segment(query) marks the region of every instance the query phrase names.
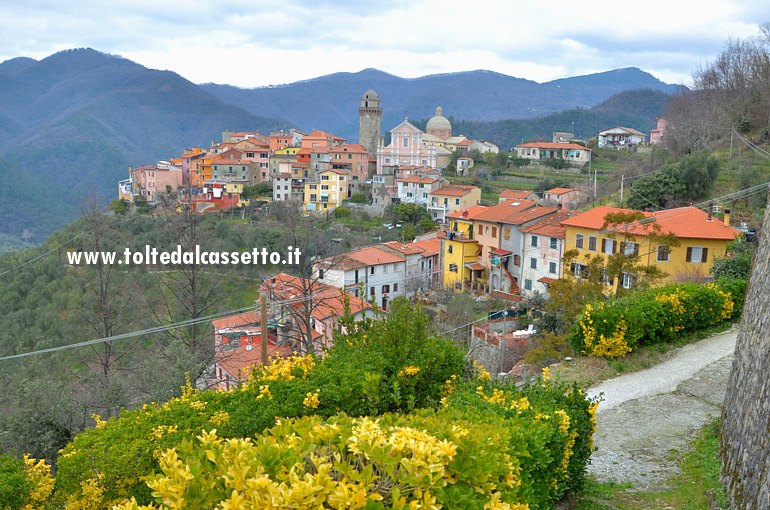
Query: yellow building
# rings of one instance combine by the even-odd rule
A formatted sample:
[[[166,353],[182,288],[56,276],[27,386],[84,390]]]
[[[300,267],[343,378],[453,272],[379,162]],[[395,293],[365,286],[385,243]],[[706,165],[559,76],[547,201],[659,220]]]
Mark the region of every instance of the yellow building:
[[[328,169],[318,173],[318,179],[306,182],[304,194],[304,210],[308,213],[327,213],[332,211],[348,198],[349,182],[349,173],[335,169]]]
[[[449,229],[445,232],[447,237],[441,238],[441,251],[443,283],[444,287],[459,290],[464,290],[468,288],[472,288],[479,278],[483,277],[484,266],[479,261],[482,248],[474,238],[473,217],[480,212],[487,209],[483,206],[474,206],[466,210],[452,214],[447,219]]]
[[[428,196],[427,209],[430,214],[432,220],[442,222],[446,221],[449,214],[466,209],[479,204],[481,199],[481,189],[475,186],[455,185],[447,185],[439,189],[430,192]]]
[[[686,207],[648,213],[644,212],[645,219],[630,224],[604,227],[606,215],[612,213],[638,213],[638,211],[601,206],[561,222],[566,229],[566,250],[577,250],[578,254],[569,268],[565,267],[562,274],[571,273],[578,277],[586,268],[584,262],[592,256],[600,255],[606,258],[617,253],[635,254],[642,265],[655,266],[668,275],[656,284],[694,281],[704,281],[709,274],[715,258],[724,256],[727,244],[738,236],[739,232],[729,225],[729,213],[723,222],[694,207]],[[629,289],[634,286],[634,275],[625,271],[611,281],[604,282],[614,290],[619,286]],[[672,234],[679,242],[679,246],[669,246],[657,238],[661,235]]]

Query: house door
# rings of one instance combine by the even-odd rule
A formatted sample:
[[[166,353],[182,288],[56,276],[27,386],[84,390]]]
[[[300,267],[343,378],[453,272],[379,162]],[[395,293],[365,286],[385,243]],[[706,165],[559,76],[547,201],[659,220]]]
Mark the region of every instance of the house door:
[[[387,311],[387,307],[388,297],[383,295],[381,303],[381,308],[383,311]]]
[[[491,278],[491,289],[494,290],[499,290],[499,278],[497,274],[493,274]]]

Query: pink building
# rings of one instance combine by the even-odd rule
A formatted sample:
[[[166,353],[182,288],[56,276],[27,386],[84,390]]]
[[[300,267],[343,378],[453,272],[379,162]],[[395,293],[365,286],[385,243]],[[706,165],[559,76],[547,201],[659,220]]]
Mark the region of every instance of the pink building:
[[[169,189],[175,191],[183,184],[183,169],[172,165],[164,161],[160,161],[154,166],[144,166],[136,168],[129,168],[129,173],[133,186],[133,192],[135,197],[139,200],[143,200],[149,202],[155,202],[159,194],[164,193]]]
[[[331,147],[328,152],[331,158],[331,169],[349,170],[352,181],[365,182],[368,177],[368,168],[369,156],[367,151],[361,144],[344,144]]]
[[[656,128],[650,131],[650,143],[655,144],[660,143],[667,127],[668,121],[663,117],[657,117],[657,123]]]

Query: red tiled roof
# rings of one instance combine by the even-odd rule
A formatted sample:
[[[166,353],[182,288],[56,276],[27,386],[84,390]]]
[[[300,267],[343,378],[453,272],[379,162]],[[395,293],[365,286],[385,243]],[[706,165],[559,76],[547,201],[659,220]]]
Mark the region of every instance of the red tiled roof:
[[[401,254],[408,255],[421,254],[422,250],[413,243],[403,243],[396,241],[389,242],[383,243],[385,247],[392,249]]]
[[[522,232],[558,238],[564,238],[566,229],[560,222],[575,215],[572,211],[559,210],[554,214],[545,218],[540,221],[529,226],[521,229]]]
[[[569,188],[562,188],[558,187],[545,191],[545,193],[555,194],[558,195],[565,194],[576,190]]]
[[[421,178],[418,176],[411,176],[404,178],[397,178],[395,182],[403,182],[421,184],[430,184],[438,182],[438,179],[426,177]]]
[[[255,336],[251,344],[252,348],[248,349],[244,347],[240,347],[232,351],[218,352],[215,355],[216,362],[230,375],[241,379],[245,378],[250,372],[252,367],[262,365],[261,354],[261,336]],[[268,357],[284,357],[289,356],[293,352],[291,347],[287,344],[281,346],[277,345],[277,339],[274,335],[268,334]]]
[[[440,251],[440,237],[435,237],[437,238],[415,242],[412,244],[422,250],[423,257],[428,257],[437,255]]]
[[[561,149],[578,150],[589,151],[589,149],[580,145],[572,143],[544,142],[530,142],[518,145],[517,144],[516,148],[527,148],[550,149]]]
[[[472,270],[481,271],[485,269],[485,268],[482,264],[475,262],[471,262],[473,263],[466,263],[465,266],[466,267]]]
[[[518,190],[505,190],[498,195],[498,196],[505,199],[524,200],[528,199],[529,196],[533,193],[532,191]]]
[[[514,225],[520,225],[536,219],[548,216],[555,213],[558,209],[550,207],[536,206],[522,211],[501,220],[499,222]]]
[[[345,144],[332,147],[329,150],[330,153],[342,152],[351,153],[367,153],[366,148],[359,144]]]
[[[261,288],[262,292],[271,292],[278,300],[287,301],[296,300],[292,306],[297,307],[302,305],[302,301],[298,300],[308,290],[316,304],[311,315],[320,321],[334,314],[341,315],[344,310],[343,290],[317,281],[306,281],[304,286],[301,278],[283,273],[280,273],[263,281]],[[345,292],[345,298],[349,302],[350,312],[354,315],[372,307],[369,303],[360,298]]]
[[[388,250],[383,249],[375,245],[350,252],[346,254],[347,257],[364,264],[367,266],[402,262],[406,259],[401,255],[396,254]]]
[[[477,216],[483,212],[488,209],[488,206],[475,205],[461,211],[457,211],[453,213],[447,215],[448,218],[456,219],[471,220],[476,219]]]
[[[473,142],[473,140],[467,139],[455,144],[458,146],[468,146],[472,144]]]
[[[537,280],[539,283],[550,284],[556,281],[556,279],[548,277],[543,277]]]
[[[672,234],[680,238],[732,240],[737,237],[738,231],[715,218],[709,221],[707,213],[694,207],[684,207],[648,213],[643,211],[644,218],[654,218],[664,234]],[[562,225],[597,230],[603,229],[605,215],[609,213],[625,212],[630,213],[635,213],[639,211],[600,206],[569,219],[562,221]],[[648,235],[650,219],[635,223],[624,230],[630,234],[637,235]]]
[[[260,325],[260,314],[256,312],[245,312],[238,314],[224,317],[217,319],[211,321],[214,327],[215,331],[226,329],[230,329],[238,327],[253,325]]]
[[[524,200],[519,201],[513,200],[507,200],[500,203],[489,207],[484,211],[476,215],[475,220],[493,222],[498,222],[506,220],[518,213],[525,210],[536,206],[536,201]]]
[[[511,255],[512,251],[507,250],[498,248],[491,248],[490,253],[497,255],[504,256]]]
[[[461,196],[465,195],[469,193],[474,189],[479,189],[474,186],[452,185],[447,185],[440,189],[432,191],[431,194],[436,195],[457,196]]]

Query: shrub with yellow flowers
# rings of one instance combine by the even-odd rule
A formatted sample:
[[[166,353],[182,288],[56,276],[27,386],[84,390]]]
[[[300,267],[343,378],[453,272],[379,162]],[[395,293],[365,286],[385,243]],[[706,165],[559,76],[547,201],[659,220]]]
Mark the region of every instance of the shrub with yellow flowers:
[[[587,304],[571,332],[570,341],[574,349],[584,353],[607,358],[621,357],[632,351],[637,345],[675,340],[681,332],[707,328],[733,318],[741,307],[746,285],[739,282],[725,282],[719,281],[707,284],[684,283],[657,288],[596,304]]]

